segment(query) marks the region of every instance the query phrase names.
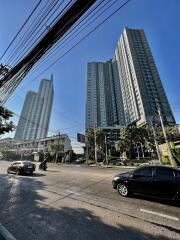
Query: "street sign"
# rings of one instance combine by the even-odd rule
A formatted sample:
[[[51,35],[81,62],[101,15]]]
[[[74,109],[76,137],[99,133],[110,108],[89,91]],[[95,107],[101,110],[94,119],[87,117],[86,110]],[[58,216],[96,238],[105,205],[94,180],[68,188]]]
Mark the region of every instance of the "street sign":
[[[81,134],[82,133],[77,133],[77,141],[81,143],[85,143],[85,135]]]

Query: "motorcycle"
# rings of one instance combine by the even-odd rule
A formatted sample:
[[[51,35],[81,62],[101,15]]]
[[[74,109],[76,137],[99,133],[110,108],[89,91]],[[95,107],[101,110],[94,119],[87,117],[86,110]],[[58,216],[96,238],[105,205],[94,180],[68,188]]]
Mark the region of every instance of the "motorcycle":
[[[41,164],[40,162],[39,169],[39,170],[43,170],[46,171],[47,169],[47,164],[42,162]]]

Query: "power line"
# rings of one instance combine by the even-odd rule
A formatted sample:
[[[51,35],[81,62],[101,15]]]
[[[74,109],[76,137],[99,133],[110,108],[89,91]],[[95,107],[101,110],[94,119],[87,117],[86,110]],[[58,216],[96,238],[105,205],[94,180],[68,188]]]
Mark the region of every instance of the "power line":
[[[88,11],[88,16],[90,12],[91,14],[97,7],[101,5],[104,0],[101,1],[101,2],[96,5],[95,5],[94,9],[92,9],[89,13]],[[66,38],[69,33],[70,32],[72,31],[69,31],[67,35],[65,36]],[[86,17],[82,19],[82,21],[87,17],[86,15]],[[74,26],[77,27],[77,25]],[[64,37],[61,38],[64,39]],[[102,7],[104,7],[103,5]],[[107,4],[107,3],[106,2],[106,4]],[[79,26],[79,23],[78,24]],[[36,67],[37,67],[37,66],[36,65]]]
[[[66,11],[62,17],[60,17],[49,31],[34,47],[19,63],[6,74],[6,76],[2,78],[0,84],[2,88],[7,82],[11,82],[12,84],[11,89],[10,87],[5,89],[4,97],[2,100],[4,103],[10,93],[11,94],[18,85],[27,74],[30,70],[51,47],[70,29],[83,15],[95,2],[97,0],[86,0],[86,2],[82,0],[78,0]],[[12,81],[15,80],[17,81]]]
[[[42,37],[44,33],[48,31],[47,27],[44,26],[47,24],[45,23],[43,24],[39,30],[39,28],[41,24],[56,6],[58,4],[59,0],[56,0],[54,3],[43,18],[42,18],[40,22],[38,20],[38,24],[35,29],[32,29],[29,35],[28,34],[22,43],[19,47],[20,52],[16,57],[13,62],[9,63],[11,65],[15,65],[16,62],[20,61],[21,58],[22,60],[23,55],[21,54],[25,54],[28,53],[33,46],[37,43],[38,39]],[[65,9],[65,8],[58,14],[58,18],[60,16]],[[59,7],[61,6],[64,1],[65,0],[62,0],[58,6]],[[41,34],[40,32],[44,27],[46,28],[44,30]],[[52,24],[51,22],[49,25],[49,29]],[[69,2],[66,6],[67,7],[69,6]],[[53,19],[52,23],[54,21]],[[21,48],[22,46],[23,48],[23,49]],[[16,53],[15,51],[14,55]],[[46,22],[48,21],[47,19]]]
[[[41,10],[41,14],[38,14],[31,24],[31,27],[27,29],[21,38],[16,45],[16,47],[14,48],[6,59],[6,64],[10,64],[10,62],[15,55],[20,50],[24,48],[24,44],[26,44],[27,40],[29,40],[31,36],[35,31],[41,24],[42,19],[49,9],[55,0],[52,0],[49,5],[48,2],[50,1],[48,0],[47,1]]]
[[[71,47],[63,54],[59,57],[52,63],[42,71],[34,78],[24,87],[22,89],[26,88],[28,86],[40,76],[50,68],[54,65],[61,59],[65,56],[73,49],[77,46],[91,34],[102,25],[107,21],[115,14],[126,5],[131,1],[129,0],[128,0],[122,4],[114,11],[109,15],[102,21],[90,31],[82,38],[76,43]]]
[[[69,43],[76,38],[79,34],[85,30],[98,18],[108,10],[109,10],[109,8],[113,6],[118,0],[114,0],[112,4],[108,6],[98,15],[93,19],[93,18],[97,13],[99,11],[98,7],[105,1],[101,1],[98,6],[94,7],[96,8],[91,10],[93,11],[91,12],[92,14],[94,10],[97,10],[92,16],[89,16],[89,19],[88,19],[77,29],[73,32],[73,31],[79,24],[74,26],[61,40],[59,43],[55,44],[51,51],[49,52],[45,55],[43,60],[37,64],[33,70],[34,70],[40,66],[38,65],[42,65],[42,63],[45,63],[49,61],[51,55],[54,55],[52,54],[58,50],[56,49],[62,49],[68,45],[68,43]],[[111,0],[107,2],[104,2],[106,3],[102,6],[101,7],[101,11],[109,2],[110,4]],[[72,36],[72,38],[68,39],[70,36]],[[82,21],[86,18],[88,17],[86,16]],[[82,26],[86,25],[85,26],[85,27]],[[78,32],[77,33],[77,34],[74,33]],[[75,35],[75,36],[72,35],[76,34]],[[88,21],[91,20],[90,22]],[[79,32],[77,31],[80,30]],[[67,38],[67,36],[69,37]]]
[[[4,52],[0,58],[0,61],[2,59],[11,46],[18,36],[27,23],[34,13],[42,1],[43,0],[39,0],[39,1],[30,14],[22,26],[12,40],[5,51]]]

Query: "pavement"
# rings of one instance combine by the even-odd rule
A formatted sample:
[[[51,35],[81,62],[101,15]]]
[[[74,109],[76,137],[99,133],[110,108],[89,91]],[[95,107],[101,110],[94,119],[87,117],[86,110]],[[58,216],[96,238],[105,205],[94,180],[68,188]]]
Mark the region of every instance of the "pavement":
[[[171,202],[157,201],[151,199],[136,197],[122,198],[116,191],[112,189],[111,183],[113,176],[120,172],[130,171],[130,169],[118,168],[103,168],[73,165],[64,166],[60,165],[49,164],[48,171],[44,172],[37,170],[33,176],[27,176],[7,175],[6,171],[9,163],[4,161],[0,161],[0,223],[18,240],[48,240],[50,239],[57,240],[61,239],[65,240],[84,239],[90,240],[94,239],[113,240],[142,240],[165,240],[169,239],[180,240],[180,206],[177,206]]]

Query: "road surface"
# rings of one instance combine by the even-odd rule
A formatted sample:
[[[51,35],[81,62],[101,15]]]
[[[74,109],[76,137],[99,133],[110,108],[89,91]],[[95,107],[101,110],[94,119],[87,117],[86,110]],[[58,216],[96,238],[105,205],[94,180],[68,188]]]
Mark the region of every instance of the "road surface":
[[[49,165],[48,171],[44,172],[37,170],[33,176],[27,176],[7,175],[6,170],[10,163],[4,161],[0,161],[0,223],[14,236],[19,240],[61,240],[59,239],[68,240],[92,240],[96,239],[109,240],[136,240],[146,239],[154,240],[180,239],[180,207],[170,203],[153,201],[149,199],[133,197],[129,198],[122,198],[116,191],[112,189],[111,183],[113,176],[120,172],[125,172],[125,169],[119,169],[91,167],[71,165],[65,166]]]

